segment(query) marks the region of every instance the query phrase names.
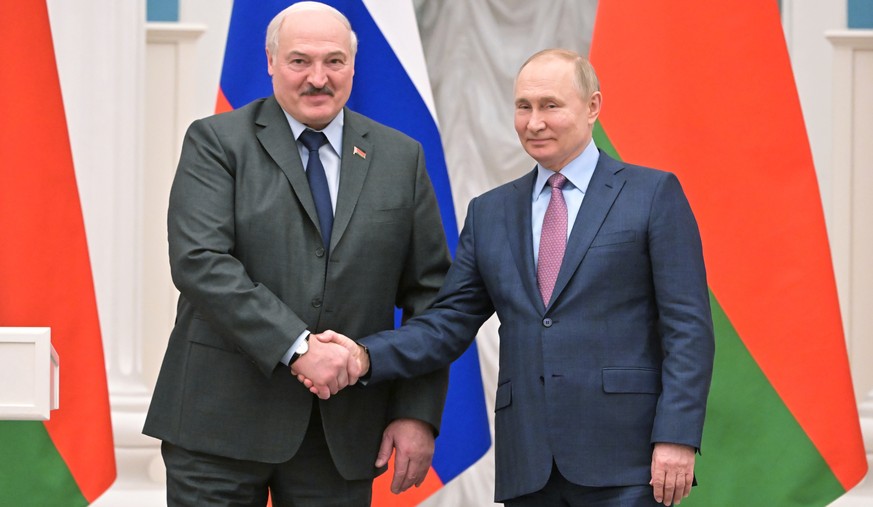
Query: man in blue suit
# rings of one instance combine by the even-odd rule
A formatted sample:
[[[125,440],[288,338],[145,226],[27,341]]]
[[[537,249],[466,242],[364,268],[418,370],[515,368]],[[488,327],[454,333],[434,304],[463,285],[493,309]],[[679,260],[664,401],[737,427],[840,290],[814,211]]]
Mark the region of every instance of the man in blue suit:
[[[495,311],[500,319],[500,365],[495,407],[496,500],[511,506],[643,506],[679,503],[691,490],[695,457],[700,444],[715,349],[707,285],[698,227],[679,182],[673,174],[620,162],[597,150],[591,135],[603,101],[593,68],[586,59],[568,50],[546,50],[532,56],[520,69],[515,86],[515,127],[524,149],[538,162],[534,171],[471,201],[454,263],[432,309],[397,330],[379,333],[345,344],[367,376],[367,387],[390,378],[416,376],[448,364],[470,345],[477,329]],[[343,336],[327,332],[318,339],[343,342]]]

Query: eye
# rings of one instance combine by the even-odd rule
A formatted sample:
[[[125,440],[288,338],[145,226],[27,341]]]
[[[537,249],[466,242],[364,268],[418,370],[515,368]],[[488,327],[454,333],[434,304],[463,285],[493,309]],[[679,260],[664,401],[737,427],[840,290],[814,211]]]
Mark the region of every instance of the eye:
[[[346,62],[343,58],[339,57],[334,57],[336,58],[331,58],[327,60],[326,65],[329,69],[336,71],[342,70],[346,66]]]

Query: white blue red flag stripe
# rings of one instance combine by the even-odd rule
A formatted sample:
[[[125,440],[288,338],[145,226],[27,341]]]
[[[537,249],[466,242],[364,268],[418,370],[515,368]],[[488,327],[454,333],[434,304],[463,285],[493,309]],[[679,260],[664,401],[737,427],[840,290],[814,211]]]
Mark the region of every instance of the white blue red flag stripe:
[[[433,112],[431,95],[419,39],[411,4],[400,9],[393,1],[392,9],[377,13],[378,23],[363,0],[327,1],[348,17],[359,39],[359,50],[356,56],[354,86],[348,105],[351,109],[408,134],[423,145],[428,172],[435,189],[450,250],[454,255],[458,232],[451,189],[439,132]],[[436,480],[430,479],[420,488],[396,497],[388,492],[389,480],[376,481],[373,505],[415,505],[477,461],[491,445],[477,350],[475,344],[452,365],[449,388],[440,436],[437,440],[432,473]],[[233,6],[221,76],[217,112],[233,109],[272,93],[271,82],[266,70],[264,43],[266,26],[275,14],[294,2],[286,0],[236,0]],[[412,24],[399,27],[390,25],[397,23]],[[419,57],[417,61],[410,61],[410,55]],[[411,40],[394,40],[398,36]],[[401,50],[404,61],[397,55]]]

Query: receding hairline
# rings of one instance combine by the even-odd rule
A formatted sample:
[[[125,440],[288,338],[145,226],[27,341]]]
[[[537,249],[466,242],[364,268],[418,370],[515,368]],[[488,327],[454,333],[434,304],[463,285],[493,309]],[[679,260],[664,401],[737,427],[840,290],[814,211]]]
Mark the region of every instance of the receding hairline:
[[[309,1],[304,1],[293,4],[279,12],[270,22],[267,28],[265,44],[266,50],[273,56],[278,49],[279,32],[285,20],[289,14],[300,12],[323,12],[329,14],[342,24],[349,31],[349,44],[350,56],[354,58],[357,51],[357,37],[347,17],[338,10],[328,5],[319,2]]]
[[[548,59],[564,61],[573,64],[574,68],[574,83],[585,100],[594,93],[600,91],[600,85],[595,70],[589,60],[575,51],[561,48],[549,48],[537,52],[526,59],[519,69],[516,75],[516,84],[522,71],[531,63],[536,61]]]

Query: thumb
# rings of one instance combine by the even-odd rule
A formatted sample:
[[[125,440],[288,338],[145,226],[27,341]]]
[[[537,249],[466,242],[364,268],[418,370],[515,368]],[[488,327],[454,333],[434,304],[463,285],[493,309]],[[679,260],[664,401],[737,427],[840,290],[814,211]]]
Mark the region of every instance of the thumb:
[[[387,434],[385,434],[382,439],[375,464],[376,468],[380,467],[385,466],[388,462],[392,453],[393,447],[393,437]]]
[[[334,341],[337,334],[331,330],[327,330],[323,332],[318,334],[313,334],[320,342],[327,343]]]

